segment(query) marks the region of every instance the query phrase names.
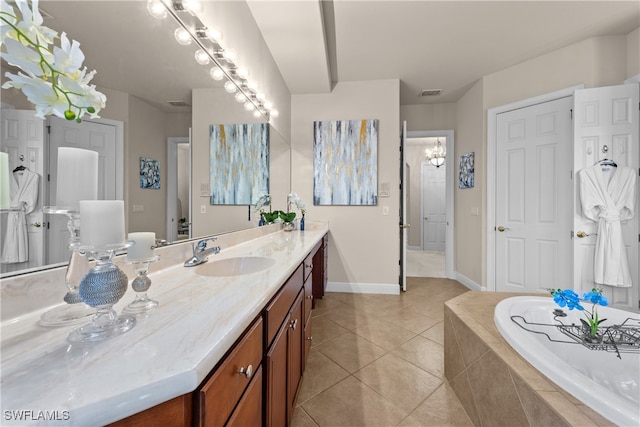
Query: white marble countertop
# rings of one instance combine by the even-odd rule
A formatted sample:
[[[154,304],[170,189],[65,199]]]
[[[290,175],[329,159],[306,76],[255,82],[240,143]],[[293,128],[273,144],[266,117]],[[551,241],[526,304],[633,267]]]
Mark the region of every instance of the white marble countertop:
[[[274,266],[257,273],[231,277],[205,277],[197,274],[197,267],[187,268],[182,266],[183,260],[176,259],[176,265],[156,272],[152,266],[149,276],[153,282],[147,294],[161,304],[146,317],[138,317],[136,326],[129,332],[108,341],[86,344],[70,344],[66,336],[78,325],[54,328],[41,327],[38,323],[42,309],[3,323],[1,329],[1,425],[102,425],[113,422],[194,390],[250,324],[328,230],[328,226],[324,225],[303,231],[277,232],[229,248],[209,257],[209,262],[240,256],[267,256],[275,261]],[[130,288],[115,308],[118,312],[135,298]]]

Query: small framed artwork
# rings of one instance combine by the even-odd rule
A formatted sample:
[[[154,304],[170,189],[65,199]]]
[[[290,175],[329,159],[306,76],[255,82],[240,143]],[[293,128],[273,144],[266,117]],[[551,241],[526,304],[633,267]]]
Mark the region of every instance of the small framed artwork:
[[[470,152],[460,156],[459,165],[459,189],[474,188],[474,152]]]
[[[160,169],[159,162],[156,160],[140,157],[140,188],[160,189]]]

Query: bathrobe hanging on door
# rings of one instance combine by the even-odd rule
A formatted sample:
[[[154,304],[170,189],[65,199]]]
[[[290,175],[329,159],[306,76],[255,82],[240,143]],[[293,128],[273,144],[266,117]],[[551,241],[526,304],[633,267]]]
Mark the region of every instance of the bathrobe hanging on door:
[[[595,247],[594,266],[594,283],[612,286],[627,287],[632,286],[629,264],[621,227],[621,222],[633,218],[634,214],[636,191],[636,173],[634,169],[622,166],[614,167],[598,164],[580,170],[580,194],[583,213],[589,219],[598,223]]]
[[[25,170],[14,172],[13,177],[10,181],[10,188],[11,208],[18,210],[8,212],[7,225],[1,259],[3,263],[15,263],[26,262],[29,258],[26,216],[34,210],[38,199],[38,187],[39,175],[25,168]]]

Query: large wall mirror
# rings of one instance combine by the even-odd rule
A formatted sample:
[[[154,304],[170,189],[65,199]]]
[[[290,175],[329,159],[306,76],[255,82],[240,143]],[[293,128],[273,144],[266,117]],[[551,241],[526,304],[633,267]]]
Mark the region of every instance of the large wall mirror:
[[[211,206],[208,192],[209,170],[209,125],[219,124],[267,122],[265,117],[256,118],[223,89],[224,81],[214,81],[209,75],[209,67],[198,64],[194,59],[195,47],[177,45],[173,34],[177,24],[170,19],[156,20],[147,13],[145,1],[44,1],[40,3],[46,25],[80,42],[87,68],[98,71],[92,82],[107,96],[107,106],[100,114],[101,120],[85,120],[80,125],[57,119],[39,121],[31,115],[28,119],[44,129],[40,148],[3,140],[1,150],[10,153],[10,170],[21,164],[41,174],[37,207],[27,218],[31,258],[25,263],[2,263],[2,278],[65,262],[66,229],[64,217],[42,214],[42,207],[55,204],[55,146],[73,146],[76,142],[91,145],[93,141],[113,143],[110,154],[101,155],[100,174],[108,178],[100,190],[99,198],[121,198],[125,200],[127,231],[154,231],[159,238],[172,242],[255,227],[259,220],[250,206]],[[284,209],[290,188],[290,143],[276,127],[270,126],[270,191],[276,209]],[[2,127],[21,110],[33,109],[22,94],[14,89],[2,91]],[[160,189],[140,188],[140,158],[157,161],[160,168]],[[7,217],[3,212],[1,227],[4,241]],[[13,71],[3,62],[1,71]]]

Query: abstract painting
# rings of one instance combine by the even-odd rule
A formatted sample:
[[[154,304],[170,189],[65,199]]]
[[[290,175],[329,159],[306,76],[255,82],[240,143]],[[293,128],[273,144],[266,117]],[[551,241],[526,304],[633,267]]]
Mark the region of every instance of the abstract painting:
[[[249,205],[254,203],[261,194],[269,193],[269,123],[256,123],[254,124],[242,124],[210,125],[210,205]]]
[[[459,165],[459,189],[463,189],[470,188],[474,187],[474,152],[470,152],[460,156]]]
[[[156,160],[140,157],[140,188],[160,189],[160,171],[159,162]]]
[[[313,199],[314,205],[377,205],[377,157],[378,119],[369,120],[353,120],[319,121],[314,122],[314,156],[313,160],[314,170],[314,192]]]

